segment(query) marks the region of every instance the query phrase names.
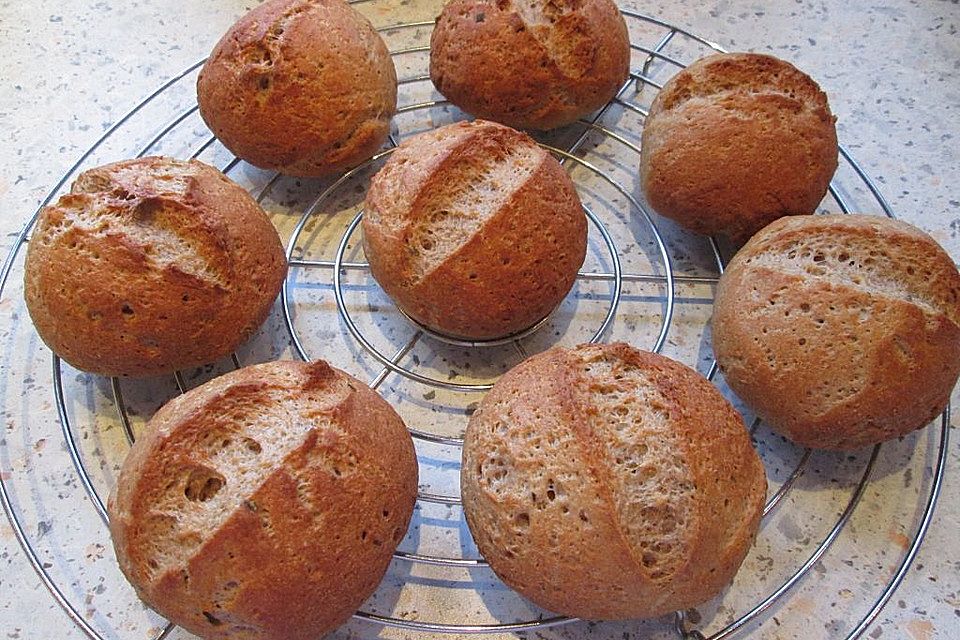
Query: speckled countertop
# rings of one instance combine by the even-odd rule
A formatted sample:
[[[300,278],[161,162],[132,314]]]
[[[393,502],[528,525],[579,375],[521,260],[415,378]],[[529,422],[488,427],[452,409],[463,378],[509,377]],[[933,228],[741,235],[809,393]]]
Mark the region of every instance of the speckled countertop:
[[[888,198],[897,216],[927,230],[960,261],[960,34],[960,3],[938,0],[902,2],[717,0],[659,3],[631,0],[622,5],[660,17],[731,49],[770,52],[790,60],[817,79],[829,95],[842,141]],[[255,1],[211,0],[202,2],[39,0],[32,2],[0,1],[0,133],[8,146],[0,158],[0,247],[5,256],[20,228],[56,181],[114,121],[162,83],[206,55],[222,32]],[[93,626],[110,638],[148,638],[157,632],[112,568],[112,554],[72,469],[62,466],[63,436],[35,431],[57,423],[49,399],[49,356],[29,333],[15,270],[0,302],[3,421],[0,461],[29,534],[69,599]],[[860,506],[834,547],[799,587],[746,631],[754,638],[839,638],[858,622],[902,556],[927,493],[939,435],[931,429],[884,447]],[[960,455],[960,439],[952,438],[942,499],[925,543],[903,585],[864,637],[922,640],[960,638]],[[5,519],[0,518],[0,638],[84,638],[39,582]],[[763,530],[775,555],[758,548],[743,571],[763,576],[796,559],[789,554],[823,533],[803,516],[803,498],[828,506],[837,501],[836,487],[857,474],[869,452],[846,457],[816,456],[791,500]],[[370,604],[376,611],[427,620],[439,609],[454,610],[451,619],[470,619],[474,613],[428,579],[412,571],[406,578],[421,586],[420,596]],[[541,637],[672,637],[668,620],[642,624],[579,624],[540,633]],[[378,25],[433,18],[438,2],[405,0],[367,4],[364,9]],[[725,601],[690,614],[694,624],[714,633],[730,615]],[[355,621],[337,635],[344,637],[405,636]],[[493,588],[480,602],[494,615],[512,595]],[[83,439],[103,448],[94,417],[90,427],[79,427]],[[148,136],[158,132],[161,122],[146,118],[136,125]],[[105,393],[93,382],[93,405]],[[682,344],[671,342],[668,350],[682,351]],[[425,523],[419,535],[429,540]]]

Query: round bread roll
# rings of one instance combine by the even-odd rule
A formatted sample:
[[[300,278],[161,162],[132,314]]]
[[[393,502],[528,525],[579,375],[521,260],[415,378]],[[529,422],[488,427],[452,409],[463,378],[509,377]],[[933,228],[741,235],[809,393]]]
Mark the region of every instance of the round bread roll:
[[[740,242],[781,216],[814,213],[825,194],[838,163],[838,147],[835,124],[825,95],[811,78],[788,63],[768,55],[748,53],[717,54],[699,60],[668,81],[653,102],[643,129],[640,174],[647,201],[658,213],[697,233],[726,236]]]
[[[152,418],[126,458],[109,502],[110,530],[120,567],[145,604],[192,633],[206,639],[313,640],[345,622],[376,589],[409,522],[417,494],[418,470],[413,444],[399,415],[368,386],[321,361],[306,363],[286,361],[251,366],[222,376],[170,401]]]
[[[256,166],[296,176],[322,176],[352,167],[371,157],[386,140],[396,108],[397,92],[396,71],[386,46],[367,19],[341,0],[268,0],[243,16],[220,40],[199,75],[197,88],[200,113],[209,127],[232,153]]]
[[[527,360],[504,375],[482,401],[466,429],[461,477],[464,512],[478,547],[500,579],[537,604],[554,612],[589,619],[620,619],[652,617],[691,607],[716,595],[732,579],[756,536],[766,493],[765,472],[740,416],[709,382],[690,369],[667,358],[621,344],[585,345],[569,350],[554,348]]]
[[[490,121],[461,122],[432,130],[403,142],[372,180],[362,221],[364,248],[374,277],[405,314],[439,334],[477,340],[502,337],[526,329],[548,315],[571,289],[586,252],[586,218],[571,179],[558,162],[526,135]]]
[[[151,157],[110,164],[81,173],[70,192],[40,213],[27,254],[25,268],[25,295],[29,313],[41,338],[55,352],[76,368],[104,375],[152,375],[207,363],[229,354],[258,328],[268,313],[286,275],[286,262],[279,236],[267,216],[246,191],[213,168],[200,162]]]
[[[944,409],[960,372],[960,275],[950,257],[928,235],[905,223],[877,216],[833,215],[778,219],[751,239],[734,257],[718,284],[712,327],[714,352],[730,387],[773,428],[799,444],[813,448],[847,450],[882,442],[925,426]]]
[[[435,87],[454,104],[473,115],[520,128],[547,130],[568,124],[603,106],[614,96],[629,76],[630,44],[625,22],[613,0],[453,0],[444,7],[431,37],[430,74]]]

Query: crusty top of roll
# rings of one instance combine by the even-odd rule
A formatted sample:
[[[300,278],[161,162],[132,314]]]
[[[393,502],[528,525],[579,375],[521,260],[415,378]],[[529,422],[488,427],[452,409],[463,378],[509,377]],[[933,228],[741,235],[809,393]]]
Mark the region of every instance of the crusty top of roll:
[[[198,81],[198,99],[201,115],[220,140],[236,155],[260,167],[274,169],[290,175],[316,176],[336,172],[357,164],[373,155],[389,134],[390,121],[396,109],[397,89],[396,71],[386,45],[367,19],[342,0],[268,0],[247,13],[223,36],[202,69]]]
[[[710,383],[687,367],[666,358],[619,343],[552,349],[527,360],[504,375],[479,405],[466,430],[461,480],[466,517],[478,546],[497,574],[509,585],[548,610],[580,617],[602,619],[650,617],[693,606],[716,594],[733,577],[754,538],[765,498],[765,473],[739,415]]]
[[[731,388],[776,429],[802,445],[818,448],[853,449],[902,435],[925,425],[944,409],[960,371],[960,274],[949,255],[928,235],[906,223],[878,216],[830,215],[779,219],[758,233],[738,252],[719,281],[711,332],[718,361]]]
[[[612,0],[454,0],[444,7],[431,38],[430,75],[436,88],[452,102],[471,114],[519,128],[550,129],[570,123],[606,104],[626,80],[629,73],[630,49],[626,23]]]
[[[657,212],[698,233],[724,235],[741,241],[782,215],[813,214],[825,194],[838,163],[837,133],[826,95],[810,77],[787,62],[768,55],[752,53],[715,54],[698,60],[671,78],[656,97],[644,125],[640,176],[647,200]]]
[[[206,638],[314,639],[345,621],[376,588],[410,519],[417,490],[417,466],[412,442],[398,414],[369,387],[321,361],[310,363],[283,361],[252,366],[227,374],[172,400],[156,413],[126,458],[109,504],[111,534],[122,570],[147,604],[188,630]]]
[[[148,157],[105,165],[80,174],[69,193],[41,212],[26,260],[25,293],[32,320],[43,340],[72,366],[104,375],[149,375],[206,363],[228,354],[262,324],[278,292],[287,268],[278,233],[250,194],[215,169],[200,162]]]
[[[405,313],[441,333],[468,338],[497,338],[526,328],[546,316],[570,289],[586,252],[586,219],[571,180],[556,160],[525,134],[495,123],[478,121],[447,125],[404,141],[373,179],[366,199],[363,223],[365,251],[375,278]]]

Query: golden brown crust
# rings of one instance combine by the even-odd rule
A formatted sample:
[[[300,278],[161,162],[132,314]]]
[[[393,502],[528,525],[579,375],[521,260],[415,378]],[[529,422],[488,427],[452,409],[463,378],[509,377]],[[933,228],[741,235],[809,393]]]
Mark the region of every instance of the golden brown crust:
[[[811,78],[786,62],[760,53],[713,54],[696,62],[669,80],[653,102],[642,133],[641,180],[646,199],[657,212],[698,233],[723,235],[742,241],[772,221],[786,215],[813,214],[822,199],[838,164],[838,149],[835,125],[825,95]]]
[[[549,314],[570,290],[586,252],[586,220],[571,180],[556,160],[524,134],[494,123],[478,121],[446,126],[403,142],[371,183],[363,217],[364,247],[374,277],[403,311],[440,334],[477,339],[501,337],[525,329]]]
[[[169,619],[204,638],[313,639],[343,623],[376,588],[410,520],[417,492],[417,464],[412,442],[398,414],[369,387],[320,361],[307,364],[285,361],[248,367],[219,378],[171,401],[156,414],[126,459],[109,504],[111,534],[121,568],[146,603]]]
[[[214,133],[237,156],[257,166],[300,176],[327,175],[354,166],[372,156],[388,137],[391,118],[396,111],[397,81],[395,68],[385,44],[366,18],[341,0],[268,0],[245,15],[222,37],[199,75],[197,89],[201,115]]]
[[[509,585],[539,605],[558,613],[596,619],[651,617],[693,606],[713,596],[732,579],[756,534],[765,496],[766,476],[740,417],[719,392],[695,372],[669,359],[621,344],[583,345],[572,350],[554,348],[526,361],[501,378],[475,411],[466,430],[461,480],[466,518],[478,546],[495,572]]]
[[[213,168],[200,162],[151,157],[109,164],[80,174],[69,193],[41,212],[27,255],[25,270],[25,296],[32,319],[43,341],[67,362],[80,369],[106,375],[150,375],[210,362],[227,354],[248,338],[265,319],[279,290],[287,268],[279,236],[266,215],[247,192]]]
[[[828,449],[853,449],[898,437],[928,424],[945,406],[960,373],[960,275],[949,256],[930,237],[906,223],[875,216],[833,215],[780,219],[757,234],[735,255],[718,286],[713,319],[713,343],[718,362],[731,388],[772,427],[803,446]]]
[[[606,104],[628,78],[630,51],[626,23],[612,0],[453,0],[444,7],[431,37],[430,75],[435,86],[450,101],[471,114],[519,128],[550,129],[568,124]]]

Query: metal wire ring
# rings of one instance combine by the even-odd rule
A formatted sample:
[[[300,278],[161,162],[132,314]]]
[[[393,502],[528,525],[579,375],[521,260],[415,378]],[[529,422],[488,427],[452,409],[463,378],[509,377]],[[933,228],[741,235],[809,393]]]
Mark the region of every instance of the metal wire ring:
[[[344,254],[352,236],[362,220],[363,211],[359,211],[355,216],[345,231],[338,247],[334,261],[334,291],[339,313],[351,334],[359,343],[385,367],[409,379],[431,386],[450,390],[465,391],[483,391],[492,388],[492,383],[474,384],[458,384],[424,375],[398,365],[376,348],[363,334],[353,319],[344,300],[341,275]],[[622,289],[622,272],[618,254],[612,238],[601,221],[588,207],[583,206],[587,218],[598,230],[609,252],[614,271],[614,278],[609,308],[603,322],[590,339],[591,343],[598,342],[612,321],[617,309]],[[530,328],[508,338],[484,342],[463,342],[462,344],[476,346],[491,346],[509,343],[531,334],[543,325],[549,316]],[[436,335],[418,323],[415,323],[425,334]],[[440,338],[447,342],[447,338]]]

